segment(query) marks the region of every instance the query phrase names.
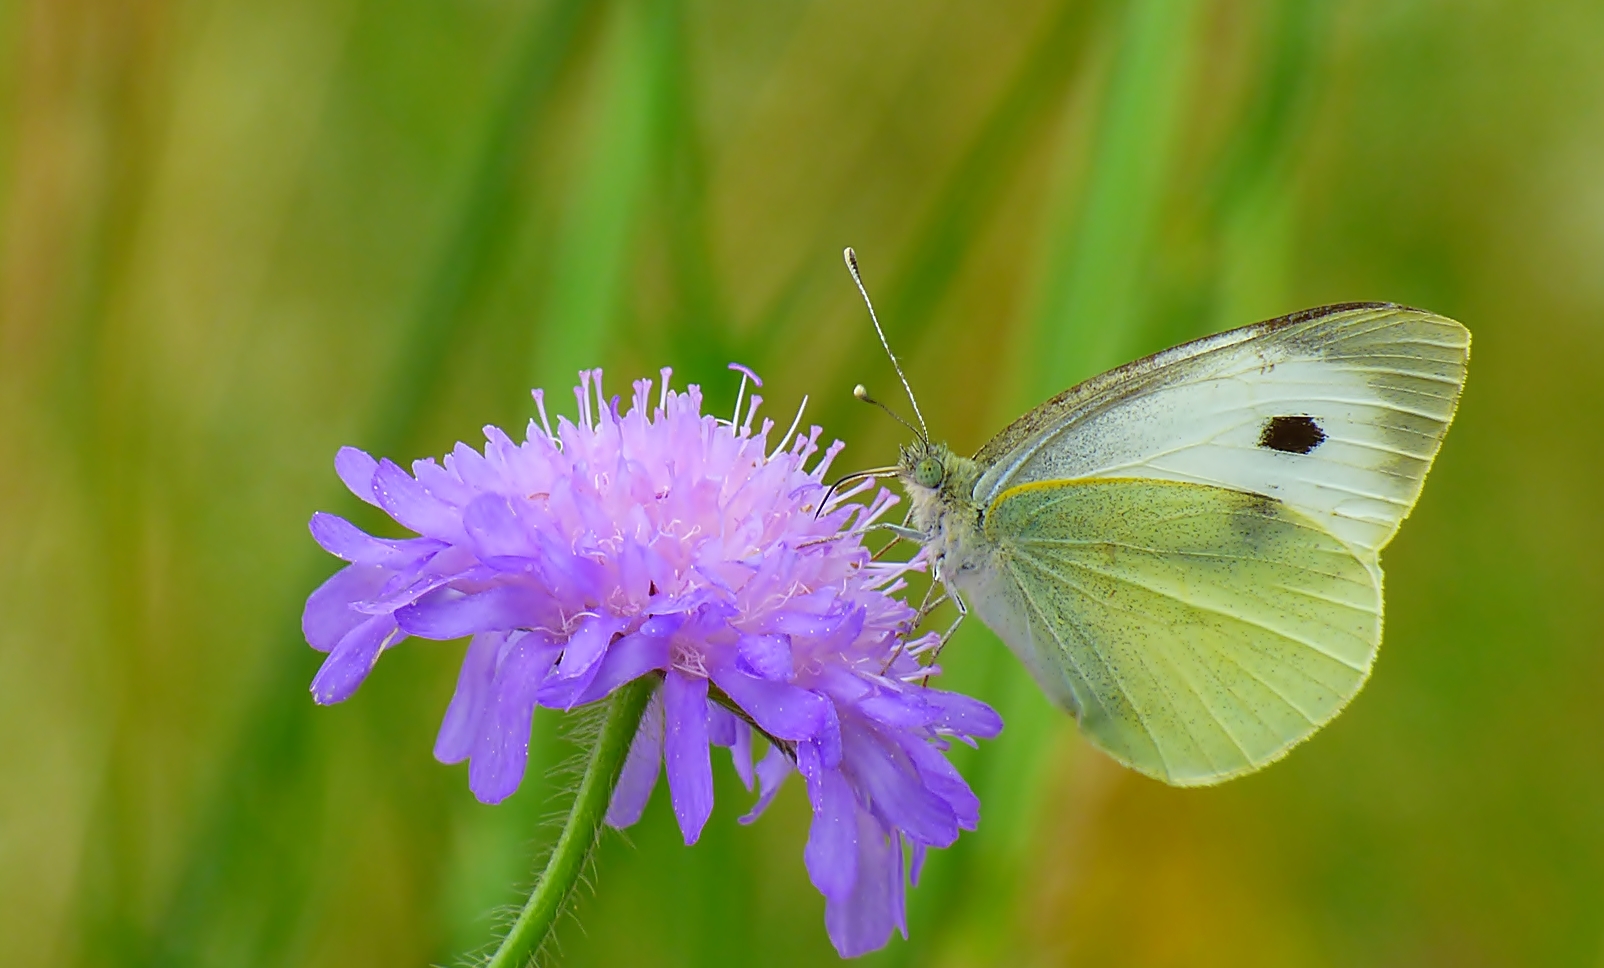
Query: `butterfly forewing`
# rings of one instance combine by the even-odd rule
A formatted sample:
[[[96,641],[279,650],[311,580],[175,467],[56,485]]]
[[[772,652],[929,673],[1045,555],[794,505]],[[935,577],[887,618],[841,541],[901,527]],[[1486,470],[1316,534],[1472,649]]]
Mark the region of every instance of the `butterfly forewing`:
[[[984,471],[973,496],[982,508],[1012,487],[1031,482],[1091,478],[1144,478],[1199,483],[1276,497],[1360,551],[1374,553],[1384,546],[1412,507],[1457,405],[1468,359],[1469,334],[1459,323],[1424,311],[1378,304],[1314,310],[1198,340],[1085,382],[1018,420],[976,456]]]
[[[1380,637],[1380,571],[1310,518],[1281,502],[1234,489],[1157,480],[1108,479],[1038,483],[1014,487],[997,496],[984,519],[995,567],[976,577],[969,596],[980,613],[1013,646],[1049,693],[1078,714],[1083,732],[1115,758],[1158,779],[1181,786],[1213,783],[1264,766],[1333,717],[1364,684]]]

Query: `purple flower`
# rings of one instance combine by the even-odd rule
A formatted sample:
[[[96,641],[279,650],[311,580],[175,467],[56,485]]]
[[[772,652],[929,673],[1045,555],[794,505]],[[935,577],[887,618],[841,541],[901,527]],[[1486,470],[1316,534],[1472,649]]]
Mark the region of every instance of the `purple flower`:
[[[309,643],[328,654],[311,687],[317,703],[350,698],[385,649],[410,636],[438,639],[472,636],[434,751],[443,763],[469,761],[470,788],[482,802],[497,803],[517,789],[525,771],[533,707],[568,709],[601,699],[638,676],[661,676],[614,793],[607,822],[622,828],[638,820],[665,762],[671,803],[687,845],[696,841],[713,807],[710,746],[728,747],[742,782],[760,792],[747,823],[763,811],[792,770],[803,776],[814,815],[804,857],[811,879],[827,899],[826,926],[837,949],[848,957],[881,947],[894,927],[905,933],[904,869],[916,880],[926,849],[948,845],[978,822],[978,801],[944,754],[950,738],[994,737],[1002,722],[977,700],[922,685],[933,669],[918,662],[935,637],[906,638],[916,613],[894,595],[921,562],[872,562],[860,533],[897,501],[881,489],[865,504],[851,500],[874,486],[869,480],[827,498],[823,477],[842,444],[832,444],[808,470],[822,429],[792,438],[797,423],[771,448],[771,420],[751,430],[759,396],[727,422],[702,413],[699,388],[677,393],[664,382],[652,407],[650,379],[635,382],[629,411],[604,395],[598,370],[581,374],[578,421],[549,424],[540,391],[534,394],[540,416],[520,445],[492,426],[483,454],[460,443],[443,462],[417,461],[411,472],[351,448],[340,450],[335,468],[351,490],[421,536],[397,540],[371,537],[339,517],[319,513],[310,526],[320,546],[350,563],[309,597],[302,624]]]

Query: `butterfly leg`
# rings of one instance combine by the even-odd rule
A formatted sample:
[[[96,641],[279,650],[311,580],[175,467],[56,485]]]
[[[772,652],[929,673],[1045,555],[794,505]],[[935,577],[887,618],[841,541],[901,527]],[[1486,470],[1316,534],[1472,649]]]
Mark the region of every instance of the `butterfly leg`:
[[[883,522],[879,522],[868,526],[860,533],[865,533],[875,530],[884,530],[889,531],[899,538],[917,541],[921,543],[927,542],[930,538],[925,532],[905,526]]]
[[[915,540],[922,543],[928,540],[928,535],[918,530],[888,523],[881,522],[869,525],[861,529],[833,534],[809,540],[798,545],[798,549],[812,547],[854,537],[861,537],[875,530],[890,530],[897,540]],[[880,553],[883,554],[886,549],[882,548]]]
[[[926,592],[912,620],[908,623],[907,628],[910,632],[920,626],[929,614],[945,600],[947,595],[944,589],[940,596],[931,601],[938,583],[932,582],[927,588]],[[906,645],[906,638],[899,640],[896,648],[883,665],[881,673],[883,676],[904,652]]]
[[[916,529],[906,526],[907,517],[902,526],[888,523],[880,523],[872,524],[863,529],[863,533],[875,530],[887,530],[892,532],[894,538],[875,553],[870,560],[877,563],[889,550],[902,540],[909,540],[923,544],[929,541],[929,535]],[[921,605],[921,621],[923,607]]]
[[[879,562],[883,557],[886,554],[899,543],[903,540],[900,536],[896,536],[872,555],[870,559],[871,562]]]
[[[943,592],[942,599],[950,598],[959,613],[949,627],[943,634],[929,654],[929,660],[927,664],[934,664],[945,647],[967,616],[968,610],[962,598],[950,589]],[[921,679],[921,686],[928,686],[929,673]]]

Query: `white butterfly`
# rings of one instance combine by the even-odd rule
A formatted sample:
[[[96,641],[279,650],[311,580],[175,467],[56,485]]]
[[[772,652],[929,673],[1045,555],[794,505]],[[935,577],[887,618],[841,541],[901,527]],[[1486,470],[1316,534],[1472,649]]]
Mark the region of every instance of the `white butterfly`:
[[[1076,715],[1086,736],[1120,762],[1173,785],[1208,785],[1271,763],[1334,717],[1365,683],[1381,638],[1382,584],[1379,554],[1412,508],[1456,409],[1466,373],[1470,335],[1459,322],[1393,304],[1347,304],[1313,309],[1187,343],[1088,380],[1023,415],[969,459],[921,434],[903,453],[896,471],[911,499],[909,536],[926,543],[937,577],[1017,654],[1049,696]]]

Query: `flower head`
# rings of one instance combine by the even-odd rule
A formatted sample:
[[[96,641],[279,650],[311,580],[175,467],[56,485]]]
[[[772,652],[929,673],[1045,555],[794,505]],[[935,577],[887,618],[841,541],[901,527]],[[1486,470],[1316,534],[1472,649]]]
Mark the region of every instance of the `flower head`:
[[[498,802],[516,790],[525,771],[533,707],[568,709],[598,700],[643,674],[661,677],[613,795],[607,822],[624,827],[638,820],[664,763],[672,805],[687,844],[696,841],[713,807],[710,745],[728,747],[743,783],[760,789],[754,819],[793,770],[803,775],[814,816],[804,856],[812,881],[827,898],[827,928],[839,952],[850,956],[880,947],[894,926],[906,933],[903,894],[905,860],[916,879],[926,848],[948,845],[978,822],[978,801],[944,755],[949,738],[993,737],[1002,726],[994,711],[976,700],[922,685],[933,669],[918,662],[934,636],[908,640],[915,610],[893,596],[919,562],[875,563],[861,543],[861,531],[897,502],[886,490],[856,503],[873,481],[827,496],[822,478],[842,445],[835,442],[812,464],[821,428],[768,443],[772,421],[752,431],[759,396],[727,422],[702,413],[700,389],[671,390],[666,369],[654,406],[650,380],[636,381],[627,413],[604,395],[600,370],[580,374],[577,421],[559,418],[553,431],[537,390],[539,418],[520,445],[492,426],[483,453],[460,444],[443,462],[417,461],[409,473],[352,448],[341,449],[335,468],[352,491],[421,536],[398,540],[373,538],[335,515],[315,514],[310,527],[321,547],[351,563],[310,596],[303,620],[307,640],[329,655],[311,685],[318,703],[350,697],[385,649],[410,636],[439,639],[473,636],[434,750],[442,762],[469,761],[469,787],[484,802]],[[766,740],[768,750],[754,765],[754,749]]]

